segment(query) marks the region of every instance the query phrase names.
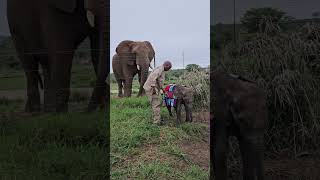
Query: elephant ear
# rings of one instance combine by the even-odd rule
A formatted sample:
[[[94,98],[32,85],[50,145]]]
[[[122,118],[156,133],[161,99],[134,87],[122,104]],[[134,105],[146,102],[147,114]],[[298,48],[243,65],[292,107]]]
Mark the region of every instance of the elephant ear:
[[[144,42],[150,50],[149,54],[149,58],[150,62],[151,62],[155,55],[155,52],[152,45],[149,41],[144,41]]]
[[[58,9],[68,13],[73,13],[77,6],[77,0],[51,0],[49,1],[52,6]]]

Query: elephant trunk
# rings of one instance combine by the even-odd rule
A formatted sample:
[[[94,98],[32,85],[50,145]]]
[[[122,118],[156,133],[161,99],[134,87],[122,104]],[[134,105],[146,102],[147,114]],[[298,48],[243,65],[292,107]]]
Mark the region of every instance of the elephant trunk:
[[[139,67],[141,68],[140,74],[141,72],[140,87],[140,93],[141,91],[140,95],[143,95],[144,93],[144,91],[143,86],[146,81],[148,77],[149,69],[149,64],[145,65]]]

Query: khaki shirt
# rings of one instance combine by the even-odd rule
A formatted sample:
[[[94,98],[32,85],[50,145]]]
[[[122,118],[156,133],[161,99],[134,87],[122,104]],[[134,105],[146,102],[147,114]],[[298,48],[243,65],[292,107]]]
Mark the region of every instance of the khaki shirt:
[[[148,77],[143,87],[146,90],[144,91],[149,91],[153,88],[151,87],[155,87],[159,90],[163,88],[162,87],[164,82],[165,77],[164,66],[162,65],[154,69]],[[160,88],[159,86],[160,84]]]

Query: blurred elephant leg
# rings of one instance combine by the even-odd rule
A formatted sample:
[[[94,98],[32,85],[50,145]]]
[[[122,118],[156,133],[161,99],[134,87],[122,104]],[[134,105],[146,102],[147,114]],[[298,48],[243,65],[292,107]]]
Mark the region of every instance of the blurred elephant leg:
[[[43,83],[44,87],[43,91],[44,99],[43,98],[44,104],[44,110],[45,112],[49,112],[54,110],[54,105],[52,103],[52,93],[50,90],[50,73],[48,61],[48,56],[41,56],[39,61],[41,65],[43,73],[43,78],[44,76]],[[49,93],[51,92],[51,94]]]
[[[246,137],[240,137],[239,140],[240,149],[242,157],[243,169],[242,168],[243,174],[243,178],[246,180],[253,180],[255,179],[254,159],[255,161],[254,153],[253,149],[254,149],[252,140]]]
[[[263,142],[264,144],[263,137],[263,133],[256,132],[258,133],[253,133],[250,135],[244,136],[243,138],[239,138],[241,154],[242,154],[243,162],[243,171],[244,179],[252,180],[256,179],[256,175],[258,180],[263,180],[264,178],[263,154]]]
[[[52,88],[53,92],[52,93],[56,112],[67,112],[68,110],[68,103],[70,92],[70,79],[71,73],[72,61],[74,50],[75,49],[65,48],[59,48],[59,50],[55,49],[57,50],[51,51],[54,52],[50,59],[49,58],[50,66],[50,74],[52,85],[50,88]],[[63,51],[62,50],[66,51],[66,49],[68,53],[62,53]]]
[[[212,136],[213,158],[212,157],[213,163],[214,179],[217,180],[226,180],[227,178],[227,164],[228,144],[228,139],[227,128],[224,122],[222,122],[214,121],[212,126],[213,126]]]
[[[257,135],[255,141],[254,140],[254,145],[256,157],[255,161],[256,173],[258,180],[264,180],[264,166],[263,162],[264,156],[264,134],[262,133]]]
[[[15,36],[13,36],[14,43],[17,50],[17,53],[21,62],[26,75],[27,85],[27,101],[25,107],[25,111],[28,112],[36,112],[40,111],[40,97],[38,85],[39,81],[38,70],[39,66],[38,63],[33,56],[26,53],[25,48],[26,46],[22,38]]]

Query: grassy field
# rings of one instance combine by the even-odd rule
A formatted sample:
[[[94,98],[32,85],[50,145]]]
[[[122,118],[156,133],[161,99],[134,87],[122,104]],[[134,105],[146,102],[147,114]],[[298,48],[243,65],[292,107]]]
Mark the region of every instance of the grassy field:
[[[95,79],[95,76],[93,68],[91,65],[85,66],[87,65],[83,65],[75,64],[72,68],[71,81],[71,85],[69,85],[73,88],[91,87],[94,85],[93,83]],[[26,84],[25,75],[23,71],[24,70],[10,70],[6,69],[8,70],[2,70],[0,73],[1,73],[0,78],[0,83],[1,85],[0,90],[7,90],[24,89],[26,88]]]
[[[0,106],[1,115],[0,120],[0,175],[1,179],[47,179],[51,180],[64,179],[83,179],[87,180],[98,179],[106,179],[108,155],[107,157],[108,144],[107,129],[103,112],[90,114],[84,113],[54,114],[45,114],[32,116],[22,113],[16,113],[22,108],[22,102],[6,101],[2,100]]]
[[[120,99],[113,97],[111,101],[111,165],[112,169],[111,174],[112,179],[208,179],[209,152],[208,133],[208,123],[201,122],[201,118],[204,122],[207,117],[195,118],[195,123],[185,123],[178,127],[174,127],[174,119],[169,117],[165,108],[163,108],[161,114],[165,121],[165,125],[159,126],[152,124],[152,114],[149,103],[146,97],[142,98],[124,98]]]
[[[20,94],[25,94],[25,78],[22,70],[7,70],[1,72],[0,81],[1,86],[0,91],[0,179],[22,179],[39,179],[58,180],[63,179],[78,180],[76,179],[87,180],[106,179],[107,177],[109,138],[106,123],[106,116],[103,111],[89,114],[84,112],[88,99],[87,95],[75,92],[71,96],[70,107],[70,113],[64,114],[51,114],[45,113],[34,115],[23,113],[24,105],[25,101]],[[92,66],[73,65],[71,87],[76,88],[84,87],[89,89],[94,79],[94,72]],[[8,93],[13,96],[8,97]]]

